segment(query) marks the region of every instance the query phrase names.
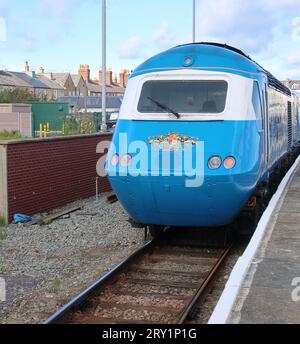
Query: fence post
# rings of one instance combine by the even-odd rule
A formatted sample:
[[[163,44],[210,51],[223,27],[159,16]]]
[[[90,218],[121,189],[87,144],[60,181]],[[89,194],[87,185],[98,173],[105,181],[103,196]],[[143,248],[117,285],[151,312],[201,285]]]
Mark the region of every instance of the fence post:
[[[19,111],[18,113],[18,131],[21,136],[21,115]]]
[[[99,199],[99,177],[96,177],[96,201],[100,200]]]
[[[44,125],[40,124],[40,138],[43,138],[43,126]]]

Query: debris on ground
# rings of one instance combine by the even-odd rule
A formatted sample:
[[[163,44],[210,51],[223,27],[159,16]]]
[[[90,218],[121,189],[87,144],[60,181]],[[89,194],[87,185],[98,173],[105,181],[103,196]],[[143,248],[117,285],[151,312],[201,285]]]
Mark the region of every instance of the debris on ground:
[[[22,223],[27,223],[31,221],[32,221],[32,217],[30,216],[29,216],[22,214],[14,214],[13,217],[13,221],[15,224]]]
[[[118,200],[118,199],[116,195],[114,194],[112,195],[111,195],[107,197],[107,201],[109,204],[113,204],[119,201]]]
[[[127,222],[128,215],[119,202],[112,205],[106,202],[107,194],[101,194],[98,201],[93,198],[76,202],[71,206],[83,208],[82,210],[70,214],[70,218],[66,219],[61,218],[46,225],[10,224],[5,231],[5,237],[1,240],[0,259],[0,277],[5,279],[7,287],[7,302],[1,303],[0,312],[0,323],[21,323],[38,324],[43,322],[59,308],[63,306],[109,271],[121,261],[144,243],[144,231],[140,229],[135,229]],[[64,208],[53,211],[57,213],[70,209],[70,205]],[[45,218],[49,214],[41,214],[33,219]],[[85,215],[86,214],[95,214],[95,216]]]
[[[64,210],[54,214],[48,216],[40,219],[39,223],[40,225],[44,225],[49,224],[55,220],[61,217],[64,217],[64,219],[70,218],[69,214],[70,214],[77,211],[83,209],[80,207],[72,207],[72,208]]]

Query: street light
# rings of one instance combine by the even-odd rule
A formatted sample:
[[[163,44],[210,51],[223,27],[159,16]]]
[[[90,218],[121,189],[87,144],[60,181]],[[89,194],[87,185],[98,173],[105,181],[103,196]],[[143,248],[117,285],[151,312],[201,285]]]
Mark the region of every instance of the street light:
[[[193,0],[193,43],[197,42],[196,41],[196,0]]]
[[[106,132],[107,130],[107,120],[106,115],[107,117],[106,110],[106,0],[102,0],[102,119],[101,132]]]

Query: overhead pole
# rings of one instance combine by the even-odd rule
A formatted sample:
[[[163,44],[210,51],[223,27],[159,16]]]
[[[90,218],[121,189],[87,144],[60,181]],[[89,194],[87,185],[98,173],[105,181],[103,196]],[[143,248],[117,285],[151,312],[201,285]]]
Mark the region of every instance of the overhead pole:
[[[101,132],[106,132],[107,130],[107,117],[106,98],[106,68],[107,70],[106,63],[106,0],[102,0],[102,119]]]
[[[193,43],[197,42],[196,41],[196,0],[193,0]]]

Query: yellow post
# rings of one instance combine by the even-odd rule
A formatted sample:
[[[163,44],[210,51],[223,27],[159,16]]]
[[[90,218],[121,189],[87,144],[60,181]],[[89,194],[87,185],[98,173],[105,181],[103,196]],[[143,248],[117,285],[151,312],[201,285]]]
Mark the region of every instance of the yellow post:
[[[51,124],[47,123],[47,131],[49,134],[50,130],[50,125]]]
[[[65,135],[65,124],[63,124],[62,127],[62,134]]]
[[[44,125],[40,124],[40,138],[43,138],[43,126]]]
[[[44,125],[44,138],[47,138],[47,125]]]

